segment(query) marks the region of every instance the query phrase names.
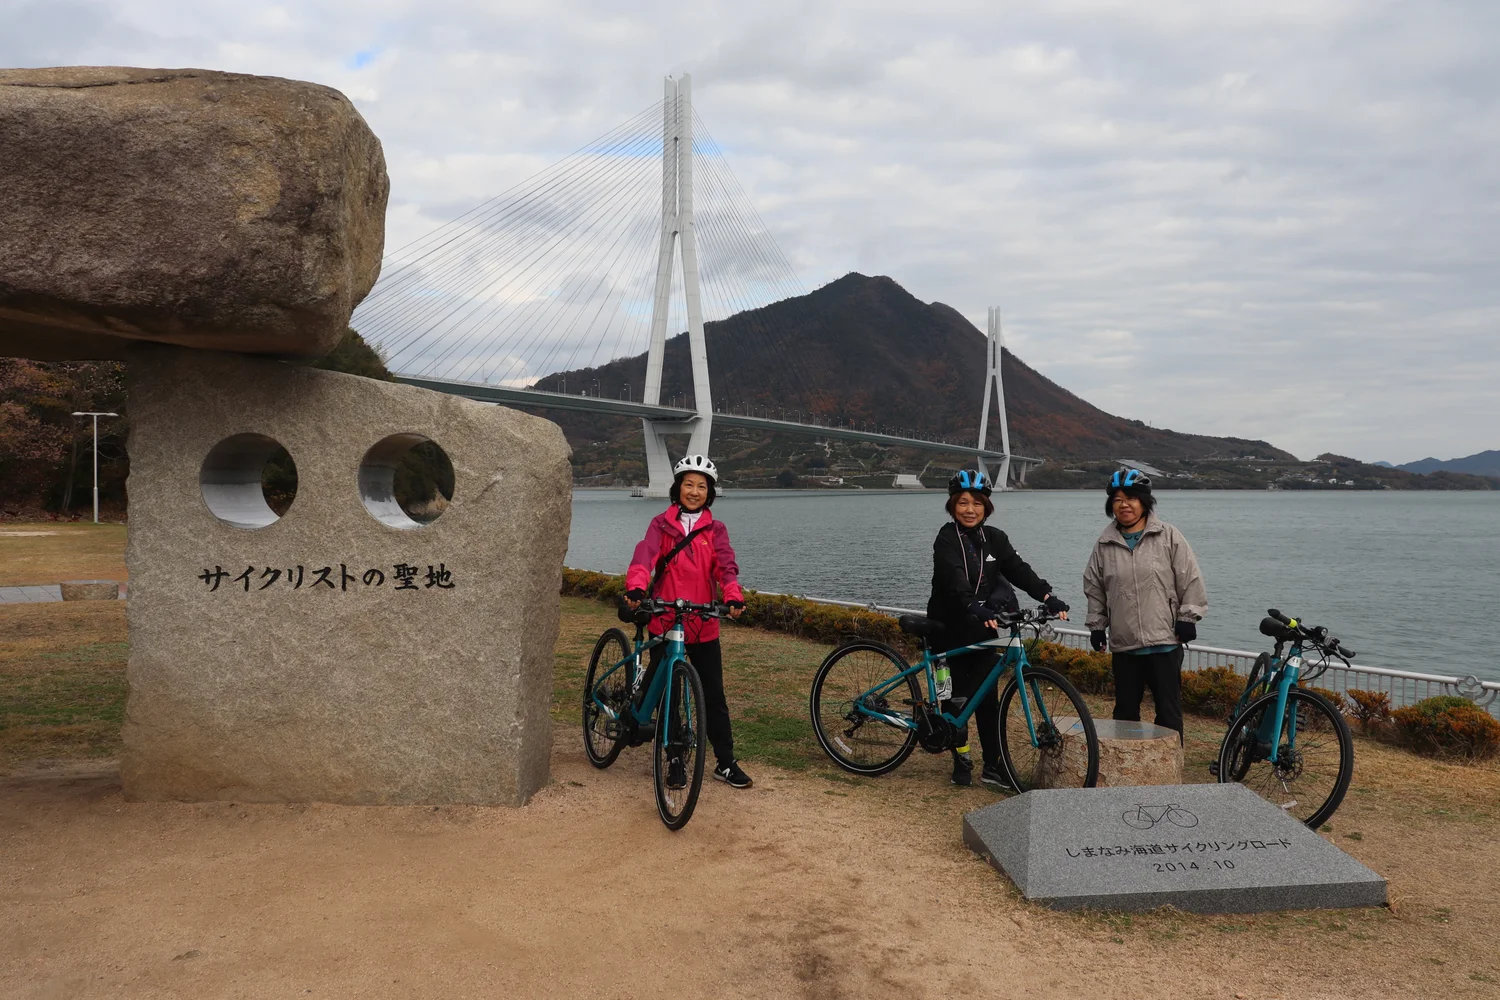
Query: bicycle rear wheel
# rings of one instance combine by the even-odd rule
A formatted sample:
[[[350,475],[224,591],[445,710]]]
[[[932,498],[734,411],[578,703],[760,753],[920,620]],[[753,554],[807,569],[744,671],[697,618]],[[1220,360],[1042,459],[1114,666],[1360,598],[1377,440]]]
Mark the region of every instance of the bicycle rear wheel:
[[[703,686],[697,672],[686,659],[679,659],[674,663],[658,718],[654,746],[653,775],[659,816],[669,830],[680,830],[691,818],[700,792],[705,765],[705,723]]]
[[[1046,667],[1031,665],[1023,668],[1027,692],[1022,692],[1013,670],[1000,697],[1000,735],[1002,756],[1017,793],[1037,788],[1095,787],[1098,774],[1099,744],[1091,713],[1077,689],[1062,675]],[[1032,741],[1032,726],[1037,736]],[[1028,726],[1028,710],[1032,725]]]
[[[1220,783],[1239,782],[1315,830],[1333,815],[1346,793],[1353,774],[1353,743],[1345,720],[1325,699],[1313,692],[1295,689],[1289,691],[1286,709],[1275,737],[1278,761],[1269,761],[1271,746],[1260,742],[1257,734],[1268,712],[1274,712],[1278,693],[1273,691],[1252,702],[1230,725],[1218,758],[1218,775]]]
[[[624,715],[628,710],[631,678],[628,665],[603,677],[617,663],[631,655],[632,645],[620,629],[612,628],[601,634],[592,652],[583,690],[582,713],[584,744],[588,760],[597,768],[607,768],[616,760],[624,745]],[[601,702],[618,716],[612,719],[596,702]]]
[[[917,742],[916,729],[895,726],[860,711],[856,701],[884,681],[908,669],[908,665],[897,651],[875,642],[857,642],[839,648],[826,657],[815,676],[810,693],[810,712],[813,728],[822,748],[842,769],[869,777],[889,772],[908,759]],[[868,709],[910,719],[913,706],[921,698],[915,678],[910,676],[884,695],[863,700],[859,704]]]

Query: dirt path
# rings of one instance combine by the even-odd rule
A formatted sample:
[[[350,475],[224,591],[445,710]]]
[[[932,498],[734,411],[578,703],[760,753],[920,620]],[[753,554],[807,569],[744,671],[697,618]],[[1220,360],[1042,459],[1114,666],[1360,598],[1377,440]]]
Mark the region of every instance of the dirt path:
[[[651,805],[646,753],[632,750],[607,773],[592,770],[564,729],[554,751],[554,782],[525,809],[153,804],[124,803],[113,765],[69,765],[0,779],[0,989],[5,997],[515,996],[580,997],[1199,997],[1498,996],[1500,987],[1476,978],[1496,916],[1497,845],[1430,841],[1425,856],[1385,842],[1370,861],[1392,875],[1399,910],[1225,919],[1170,914],[1131,918],[1055,914],[1019,901],[1008,884],[962,848],[954,818],[874,795],[848,793],[826,778],[758,769],[758,786],[743,793],[709,781],[691,826],[676,836],[662,829]],[[1435,946],[1449,956],[1442,965],[1422,961]],[[1450,901],[1444,915],[1424,901],[1434,895]]]

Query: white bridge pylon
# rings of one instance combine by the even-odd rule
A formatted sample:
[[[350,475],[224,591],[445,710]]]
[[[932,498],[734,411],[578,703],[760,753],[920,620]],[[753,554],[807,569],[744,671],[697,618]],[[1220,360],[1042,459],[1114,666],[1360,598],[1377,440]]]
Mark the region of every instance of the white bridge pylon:
[[[1002,490],[1010,489],[1011,451],[1003,383],[1001,377],[1001,363],[1003,347],[1003,338],[1000,307],[989,307],[988,314],[986,369],[981,420],[977,445],[980,453],[976,458],[980,470],[989,475],[983,453],[986,449],[992,388],[997,400],[1000,426],[1002,459],[998,473],[990,476],[995,488]],[[1021,467],[1024,482],[1024,463]]]
[[[680,244],[696,416],[678,422],[643,417],[643,431],[649,479],[646,496],[666,497],[672,481],[671,463],[665,440],[668,435],[690,434],[688,453],[709,455],[713,414],[702,314],[697,247],[693,211],[693,162],[691,76],[685,73],[678,81],[667,77],[664,86],[662,225],[643,403],[656,407],[660,400],[673,268]]]

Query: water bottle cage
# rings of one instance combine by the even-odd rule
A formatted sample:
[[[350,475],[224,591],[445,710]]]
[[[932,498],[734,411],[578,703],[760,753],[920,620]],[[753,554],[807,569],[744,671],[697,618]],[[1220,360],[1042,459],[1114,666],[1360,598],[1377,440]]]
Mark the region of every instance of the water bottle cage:
[[[941,661],[934,669],[934,686],[936,701],[940,703],[952,697],[952,683],[951,670],[946,661]]]

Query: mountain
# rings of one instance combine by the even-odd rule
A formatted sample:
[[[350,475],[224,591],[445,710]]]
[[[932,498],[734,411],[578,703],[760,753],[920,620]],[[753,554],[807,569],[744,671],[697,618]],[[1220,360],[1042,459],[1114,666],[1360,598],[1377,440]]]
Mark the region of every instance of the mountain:
[[[1396,468],[1415,473],[1424,474],[1436,472],[1452,472],[1493,477],[1500,477],[1500,450],[1487,450],[1465,457],[1445,461],[1430,457],[1417,461],[1396,466]]]
[[[788,417],[896,429],[919,438],[976,439],[987,338],[953,307],[920,301],[891,279],[851,273],[817,290],[704,325],[717,407]],[[1001,366],[1014,452],[1071,462],[1110,461],[1124,456],[1144,461],[1264,458],[1291,462],[1296,458],[1263,441],[1179,433],[1107,413],[1047,379],[1007,350]],[[608,397],[641,396],[646,357],[640,354],[594,368],[555,373],[539,380],[536,387],[558,391],[567,384]],[[692,395],[686,333],[667,341],[661,399]],[[607,434],[607,420],[573,419],[548,414],[583,433]]]

